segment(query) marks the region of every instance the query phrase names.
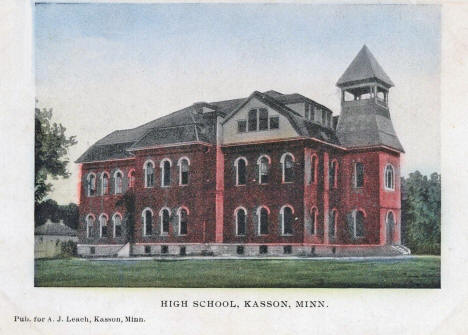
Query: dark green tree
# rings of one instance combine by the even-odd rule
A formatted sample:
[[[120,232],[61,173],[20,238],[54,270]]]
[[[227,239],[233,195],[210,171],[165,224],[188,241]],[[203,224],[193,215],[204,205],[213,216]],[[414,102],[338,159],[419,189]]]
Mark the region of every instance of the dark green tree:
[[[411,249],[413,253],[422,254],[440,254],[441,228],[441,178],[440,174],[434,173],[427,177],[417,171],[410,174],[408,178],[402,178],[402,202],[403,242]]]
[[[134,236],[136,208],[135,195],[131,189],[130,189],[122,195],[116,202],[115,207],[124,207],[125,210],[124,225],[126,241],[132,243],[134,242]]]
[[[67,168],[69,161],[67,156],[69,147],[77,143],[74,136],[67,137],[65,134],[66,128],[62,125],[52,121],[52,109],[44,109],[35,108],[35,202],[36,204],[42,201],[52,189],[52,184],[46,180],[50,177],[57,180],[60,177],[67,178],[71,175]]]

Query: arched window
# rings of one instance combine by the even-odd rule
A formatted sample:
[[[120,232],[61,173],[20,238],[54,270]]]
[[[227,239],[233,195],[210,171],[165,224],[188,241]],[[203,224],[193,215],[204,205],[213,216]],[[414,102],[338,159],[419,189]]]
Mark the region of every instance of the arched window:
[[[170,186],[171,182],[171,168],[172,164],[170,160],[166,158],[167,159],[162,160],[160,165],[161,171],[161,186],[165,187]]]
[[[258,227],[259,235],[263,235],[268,234],[268,219],[269,211],[264,207],[260,207],[257,212],[258,222]]]
[[[101,175],[101,195],[106,195],[108,194],[109,176],[107,172],[103,172]]]
[[[363,163],[359,162],[355,162],[354,165],[354,177],[353,175],[354,187],[357,188],[362,188],[364,185],[364,167]]]
[[[385,168],[385,189],[390,190],[394,190],[395,186],[394,181],[394,169],[392,165],[391,164],[387,164]]]
[[[293,210],[291,207],[287,206],[283,206],[280,211],[282,228],[281,230],[283,235],[289,235],[293,234]]]
[[[188,232],[188,220],[187,215],[188,217],[188,211],[186,208],[182,207],[178,209],[180,210],[179,211],[178,215],[179,219],[179,235],[186,235]]]
[[[260,156],[257,162],[259,175],[258,176],[259,184],[264,184],[268,183],[269,179],[269,167],[271,162],[270,158],[266,155],[261,155],[263,156]]]
[[[120,214],[121,213],[115,213],[112,219],[113,219],[113,234],[114,238],[117,237],[121,237],[122,235],[122,218]]]
[[[121,194],[123,190],[123,176],[122,172],[118,170],[118,171],[115,172],[114,177],[114,186],[115,194]]]
[[[313,154],[311,158],[311,172],[310,179],[312,184],[313,184],[317,183],[318,165],[318,159],[317,155]]]
[[[95,218],[94,215],[90,214],[88,214],[88,215],[86,218],[86,237],[88,238],[92,238],[93,234]]]
[[[153,187],[154,185],[154,168],[155,166],[153,161],[149,160],[147,161],[146,161],[144,165],[145,175],[145,187]]]
[[[333,209],[330,214],[329,227],[329,235],[330,237],[334,238],[336,237],[337,225],[337,210],[335,209]]]
[[[167,208],[163,208],[160,212],[160,219],[161,231],[161,235],[167,235],[169,234],[170,214],[170,210]]]
[[[280,161],[282,166],[282,181],[285,182],[293,182],[294,178],[294,156],[290,153],[287,153],[283,154]]]
[[[130,171],[128,175],[129,184],[129,188],[133,188],[135,187],[136,179],[136,173],[134,169],[130,170]]]
[[[316,207],[313,207],[311,211],[311,233],[312,235],[316,235],[317,233],[317,227],[318,215],[318,211]]]
[[[150,208],[146,208],[143,212],[142,214],[143,222],[143,235],[145,236],[149,236],[152,234],[153,214],[152,210]]]
[[[94,173],[90,173],[87,178],[88,190],[88,196],[95,196],[96,194],[96,176]]]
[[[189,182],[189,168],[190,162],[188,158],[182,157],[184,158],[179,159],[178,163],[179,171],[179,185],[187,185]]]
[[[247,172],[246,168],[247,164],[247,160],[245,158],[241,157],[236,159],[234,163],[236,168],[236,185],[245,185],[247,180]]]
[[[245,235],[246,233],[246,222],[247,212],[244,207],[240,207],[235,210],[236,222],[236,235]]]
[[[353,213],[353,223],[354,237],[363,237],[364,235],[364,224],[365,214],[360,210],[355,210]]]
[[[108,218],[106,214],[101,214],[99,218],[100,228],[100,238],[108,237],[107,236],[107,224]]]
[[[338,164],[336,160],[332,160],[329,166],[329,186],[335,188],[337,187],[337,176]]]

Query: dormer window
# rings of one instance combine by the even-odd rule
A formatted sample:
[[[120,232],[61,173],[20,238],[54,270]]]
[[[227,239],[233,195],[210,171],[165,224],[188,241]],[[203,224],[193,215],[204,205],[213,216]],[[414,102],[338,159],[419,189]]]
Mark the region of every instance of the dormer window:
[[[254,131],[259,131],[270,130],[279,128],[279,116],[269,116],[268,110],[264,108],[258,108],[248,111],[248,121],[242,120],[238,120],[238,132],[241,133],[247,131],[249,132]]]

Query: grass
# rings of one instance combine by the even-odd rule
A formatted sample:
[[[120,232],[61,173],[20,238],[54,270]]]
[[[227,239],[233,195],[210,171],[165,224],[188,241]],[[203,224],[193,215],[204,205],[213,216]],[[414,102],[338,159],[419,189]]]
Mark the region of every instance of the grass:
[[[308,259],[262,260],[154,260],[128,261],[99,261],[76,259],[35,260],[35,286],[46,287],[228,287],[245,288],[249,287],[280,288],[291,287],[302,288],[306,287],[323,288],[440,288],[440,256],[423,256],[416,257],[375,260],[312,260]]]

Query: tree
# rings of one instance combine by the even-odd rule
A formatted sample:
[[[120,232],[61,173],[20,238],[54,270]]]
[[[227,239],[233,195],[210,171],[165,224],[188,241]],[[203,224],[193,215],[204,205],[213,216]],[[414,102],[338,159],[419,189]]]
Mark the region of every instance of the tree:
[[[431,174],[429,178],[417,171],[410,174],[407,179],[402,178],[402,221],[405,227],[402,231],[404,242],[414,253],[419,253],[440,254],[441,228],[441,175],[436,173]]]
[[[52,121],[52,109],[44,109],[35,108],[35,201],[36,205],[43,200],[52,189],[52,184],[47,182],[48,177],[55,179],[59,177],[67,178],[71,175],[67,168],[69,161],[67,156],[69,147],[77,143],[74,136],[67,137],[65,134],[66,128],[62,125]]]
[[[120,197],[116,202],[115,206],[118,207],[124,206],[125,210],[125,216],[124,220],[125,234],[127,242],[133,243],[134,241],[135,218],[136,208],[135,199],[135,195],[131,189],[130,189]]]

